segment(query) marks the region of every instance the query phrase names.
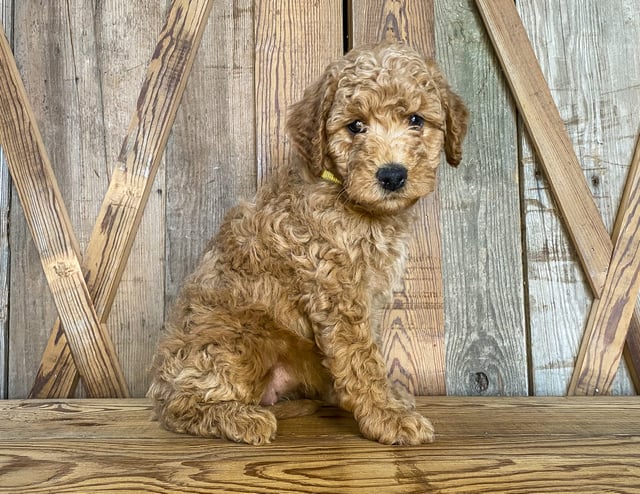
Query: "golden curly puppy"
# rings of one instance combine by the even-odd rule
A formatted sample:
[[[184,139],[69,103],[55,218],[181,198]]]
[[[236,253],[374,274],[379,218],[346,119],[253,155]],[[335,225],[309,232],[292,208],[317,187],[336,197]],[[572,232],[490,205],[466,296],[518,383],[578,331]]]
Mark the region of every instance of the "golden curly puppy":
[[[418,444],[433,441],[434,431],[431,422],[413,410],[413,398],[391,388],[377,344],[379,307],[390,299],[392,285],[402,274],[412,222],[411,206],[434,190],[441,151],[444,147],[448,162],[456,166],[461,158],[461,144],[466,131],[467,111],[461,100],[450,89],[436,65],[403,44],[384,44],[356,49],[328,67],[322,77],[306,90],[303,100],[291,107],[287,129],[296,154],[287,168],[279,170],[259,192],[254,203],[243,202],[230,211],[195,272],[186,280],[153,364],[153,381],[149,391],[160,422],[169,430],[256,444],[271,442],[277,430],[276,418],[308,413],[309,399],[331,402],[353,413],[364,436],[387,444]]]

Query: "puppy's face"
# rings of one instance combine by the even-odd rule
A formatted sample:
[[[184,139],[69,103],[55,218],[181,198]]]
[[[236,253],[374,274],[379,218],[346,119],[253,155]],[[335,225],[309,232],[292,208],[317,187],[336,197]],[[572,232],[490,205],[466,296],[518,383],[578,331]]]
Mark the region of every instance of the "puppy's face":
[[[395,53],[382,55],[382,59],[378,60],[368,52],[358,56],[352,65],[345,68],[339,81],[332,107],[326,122],[327,138],[327,152],[336,173],[342,180],[346,195],[354,202],[373,212],[391,212],[409,207],[421,197],[433,191],[436,183],[436,173],[444,143],[445,116],[439,92],[424,62],[418,58],[401,57]]]
[[[466,131],[467,113],[463,103],[449,88],[434,62],[426,60],[405,45],[385,44],[352,51],[346,57],[330,66],[320,80],[305,93],[305,99],[293,108],[290,118],[294,123],[301,117],[313,122],[313,107],[320,116],[315,120],[318,130],[307,134],[312,138],[306,148],[316,148],[308,154],[309,164],[316,176],[326,169],[333,173],[342,183],[342,194],[352,202],[373,213],[385,214],[404,209],[434,190],[441,151],[445,148],[449,163],[456,165],[460,161],[462,140]],[[290,124],[290,132],[293,142],[301,141]],[[306,112],[305,118],[299,110]],[[319,103],[309,105],[314,100]]]

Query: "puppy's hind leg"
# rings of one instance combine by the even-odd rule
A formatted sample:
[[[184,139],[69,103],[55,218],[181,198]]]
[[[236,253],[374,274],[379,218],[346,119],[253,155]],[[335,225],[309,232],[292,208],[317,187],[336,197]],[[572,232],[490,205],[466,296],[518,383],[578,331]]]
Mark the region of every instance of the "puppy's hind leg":
[[[155,409],[157,418],[165,428],[174,432],[183,433],[204,437],[220,438],[257,445],[271,442],[276,437],[277,425],[276,416],[267,408],[256,403],[248,397],[243,397],[237,393],[236,399],[231,399],[231,385],[225,393],[228,399],[221,399],[193,388],[176,390],[176,383],[161,383],[156,379],[150,389],[149,396],[155,400]]]
[[[290,401],[290,405],[266,406],[275,404],[281,399],[299,398],[304,396],[321,397],[325,388],[330,385],[313,343],[277,326],[269,317],[258,311],[226,312],[218,306],[204,314],[191,317],[191,326],[185,331],[173,331],[161,345],[154,364],[154,379],[148,394],[156,402],[156,413],[163,426],[169,430],[207,437],[221,437],[236,441],[257,444],[267,443],[274,439],[277,427],[276,417],[283,418],[311,413],[309,402]]]
[[[201,402],[190,405],[188,413],[176,414],[172,423],[165,421],[165,425],[177,432],[183,432],[204,437],[218,437],[237,442],[242,442],[255,445],[269,443],[276,438],[277,420],[273,413],[264,407],[257,405],[248,404],[237,401],[229,401],[213,403]]]
[[[278,358],[278,344],[271,339],[272,322],[261,313],[249,311],[233,312],[221,305],[190,313],[188,318],[181,319],[185,327],[170,326],[168,334],[161,344],[153,365],[153,381],[147,395],[155,401],[156,415],[164,427],[173,431],[207,437],[221,437],[236,441],[258,444],[270,442],[275,436],[277,424],[274,414],[259,404],[270,374],[270,370]]]

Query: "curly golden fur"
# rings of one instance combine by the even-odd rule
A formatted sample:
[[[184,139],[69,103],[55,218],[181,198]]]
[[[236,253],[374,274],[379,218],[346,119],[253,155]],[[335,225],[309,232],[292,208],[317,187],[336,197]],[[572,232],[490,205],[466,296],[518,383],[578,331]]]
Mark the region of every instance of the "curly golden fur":
[[[277,418],[312,412],[314,400],[324,400],[352,412],[364,436],[388,444],[418,444],[433,441],[434,431],[431,422],[413,410],[413,397],[390,387],[378,345],[378,309],[389,299],[392,287],[402,273],[412,222],[411,206],[434,189],[442,149],[449,163],[458,165],[468,117],[464,103],[451,91],[435,63],[402,44],[386,43],[353,50],[330,66],[291,109],[288,119],[288,133],[294,148],[294,159],[259,190],[254,203],[244,202],[231,210],[195,272],[186,279],[153,363],[153,381],[149,391],[159,420],[168,430],[255,444],[268,443],[276,437]]]

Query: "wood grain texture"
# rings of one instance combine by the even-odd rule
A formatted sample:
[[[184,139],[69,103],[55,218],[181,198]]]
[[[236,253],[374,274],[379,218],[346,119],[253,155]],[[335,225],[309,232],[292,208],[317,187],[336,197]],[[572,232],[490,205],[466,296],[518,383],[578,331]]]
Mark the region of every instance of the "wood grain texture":
[[[425,55],[433,57],[435,53],[434,19],[434,0],[421,1],[407,0],[396,1],[390,0],[351,0],[351,31],[353,47],[359,44],[390,40],[405,41]]]
[[[547,492],[636,492],[640,481],[640,404],[634,398],[506,398],[500,399],[436,397],[418,399],[418,411],[431,417],[439,433],[435,444],[415,447],[388,447],[362,439],[351,415],[327,406],[312,416],[281,421],[275,443],[258,447],[173,434],[149,420],[150,404],[144,400],[0,401],[0,492],[110,492],[117,491],[189,493],[206,492],[307,493],[434,492],[444,493]]]
[[[632,327],[640,327],[640,321],[638,321],[638,316],[640,312],[636,303],[636,309],[633,313],[630,330],[627,333],[626,343],[623,350],[623,356],[628,365],[627,369],[630,375],[630,379],[633,383],[637,394],[640,394],[640,331],[635,331],[631,330]],[[629,185],[634,183],[638,179],[637,175],[640,174],[640,133],[636,139],[636,144],[634,152],[629,168],[623,194],[621,199],[612,235],[612,240],[615,246],[619,237],[622,226],[623,216],[622,212],[626,210],[631,192],[632,187]]]
[[[256,185],[279,161],[288,159],[288,143],[283,134],[285,109],[329,61],[342,53],[341,2],[255,1],[217,2],[168,149],[167,168],[161,164],[107,323],[132,395],[143,396],[148,383],[147,366],[160,333],[166,301],[170,303],[185,273],[191,270],[205,240],[216,230],[223,212],[241,197],[250,197]],[[482,54],[488,43],[476,16],[469,12],[469,2],[435,0],[437,57],[454,88],[471,104],[472,122],[461,169],[442,168],[440,186],[448,379],[450,393],[519,394],[526,376],[513,374],[524,362],[518,312],[520,308],[517,265],[512,264],[518,238],[513,237],[517,206],[513,205],[512,151],[507,137],[513,130],[512,103],[496,77],[496,60]],[[16,20],[15,54],[80,245],[83,251],[107,188],[144,73],[170,2],[133,2],[126,0],[47,2],[0,0],[0,10]],[[608,229],[612,225],[638,128],[637,110],[640,106],[640,74],[637,44],[640,20],[635,2],[580,0],[516,3],[595,202]],[[589,285],[581,271],[548,186],[525,137],[520,137],[524,217],[526,221],[526,288],[531,311],[532,393],[564,395],[591,299]],[[2,320],[2,259],[11,251],[9,331],[0,334],[0,396],[27,397],[56,311],[16,193],[11,195],[9,249],[0,245],[0,329]],[[408,28],[424,1],[370,1],[374,7],[360,11],[362,23],[350,23],[352,35],[378,22],[377,36]],[[413,353],[407,328],[424,324],[402,308],[398,319],[385,353]],[[613,381],[613,394],[629,394],[632,388],[624,371]],[[413,377],[392,361],[392,377],[410,388]],[[412,282],[423,286],[430,273],[422,270]],[[257,59],[255,80],[248,81],[254,69],[252,49]],[[4,181],[0,174],[0,224]],[[431,39],[432,32],[424,31],[413,35]],[[637,337],[635,348],[640,348],[640,332],[629,332]],[[255,9],[255,36],[251,34]],[[417,366],[414,356],[407,366]]]
[[[9,243],[9,221],[11,190],[10,176],[4,153],[0,148],[0,399],[6,399],[8,395],[9,334],[9,265],[10,258]],[[0,20],[10,44],[12,39],[12,18],[13,0],[0,0]]]
[[[617,237],[610,264],[600,298],[594,299],[589,315],[583,339],[578,354],[567,394],[593,395],[608,392],[617,371],[632,314],[634,310],[640,288],[640,178],[637,161],[632,164],[616,225],[613,237]],[[640,155],[640,142],[639,140],[635,155]]]
[[[439,200],[437,190],[427,199],[420,201],[419,208],[402,287],[394,291],[394,300],[386,309],[382,322],[382,337],[381,350],[389,368],[389,377],[395,383],[418,395],[445,395],[444,319],[439,218]],[[434,25],[433,2],[373,0],[351,0],[352,40],[354,46],[390,39],[405,41],[427,56],[434,56]]]
[[[621,0],[605,5],[592,1],[572,1],[553,5],[535,2],[520,2],[518,8],[539,63],[548,82],[592,195],[608,229],[612,225],[625,181],[638,125],[634,109],[640,105],[640,62],[635,55],[640,23],[633,6]],[[562,221],[562,217],[527,140],[522,140],[522,152],[527,246],[533,379],[535,393],[558,395],[566,392],[581,334],[586,322],[592,296]],[[620,372],[611,391],[616,394],[629,394],[632,390],[624,371]]]
[[[285,136],[286,109],[302,97],[304,89],[323,72],[327,64],[342,55],[342,2],[338,0],[326,0],[319,2],[301,2],[293,0],[256,0],[255,5],[255,40],[256,48],[255,63],[256,143],[257,175],[259,184],[276,167],[288,162],[290,150],[289,143]]]
[[[190,2],[175,0],[173,4],[153,55],[134,114],[106,195],[99,213],[83,262],[86,281],[101,321],[106,321],[139,224],[169,135],[212,4],[209,0]],[[50,391],[60,392],[63,384],[56,381],[63,375],[68,386],[72,385],[73,381],[68,374],[57,369],[57,362],[69,362],[68,356],[69,348],[64,344],[65,334],[54,328],[31,396],[51,396]],[[73,392],[71,388],[61,396],[68,396]]]
[[[65,330],[76,365],[91,395],[95,397],[115,396],[126,397],[129,393],[111,340],[104,326],[98,319],[81,271],[78,255],[79,248],[35,119],[10,48],[4,33],[0,33],[0,141],[8,159],[9,168],[37,249],[52,295]]]
[[[95,49],[95,41],[90,1],[71,1],[63,6],[49,2],[41,5],[36,2],[14,2],[14,53],[46,148],[55,167],[55,172],[74,231],[81,247],[85,245],[89,229],[99,205],[93,198],[103,196],[106,184],[101,178],[104,164],[103,127]],[[23,397],[27,395],[37,369],[37,364],[47,342],[48,331],[58,315],[41,267],[39,256],[30,234],[17,194],[13,194],[10,217],[11,229],[10,234],[11,266],[9,396]]]
[[[526,333],[522,256],[516,111],[507,86],[500,76],[500,68],[472,0],[457,2],[436,0],[436,36],[437,58],[451,85],[466,102],[470,110],[471,120],[463,152],[464,162],[456,169],[445,166],[441,168],[440,195],[442,214],[443,260],[443,275],[445,291],[445,327],[447,358],[447,394],[464,395],[528,395]]]
[[[225,213],[241,199],[251,199],[255,193],[256,187],[254,67],[255,50],[254,37],[254,2],[250,0],[234,1],[217,1],[212,12],[176,120],[167,151],[167,170],[177,170],[166,174],[166,273],[165,277],[166,307],[170,307],[184,278],[195,268],[211,236],[216,233]]]
[[[165,194],[157,191],[164,191],[165,167],[162,159],[129,255],[129,259],[120,281],[109,317],[109,328],[126,376],[132,396],[144,396],[148,387],[148,368],[159,334],[158,328],[163,324],[165,228]],[[102,176],[107,190],[122,148],[124,138],[136,107],[148,67],[167,17],[170,1],[144,2],[133,2],[126,0],[110,0],[95,3],[101,90],[105,124],[104,142],[107,158]],[[97,215],[92,218],[88,233],[92,233]],[[95,198],[99,209],[105,194]]]

